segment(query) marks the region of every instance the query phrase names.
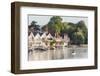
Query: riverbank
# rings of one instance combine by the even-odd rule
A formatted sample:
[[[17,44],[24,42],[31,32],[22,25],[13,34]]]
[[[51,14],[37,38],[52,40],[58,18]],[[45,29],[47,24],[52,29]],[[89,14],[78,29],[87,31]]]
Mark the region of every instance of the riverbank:
[[[88,44],[83,44],[79,45],[71,45],[67,46],[70,48],[79,47],[77,48],[81,47],[86,48],[88,47]]]

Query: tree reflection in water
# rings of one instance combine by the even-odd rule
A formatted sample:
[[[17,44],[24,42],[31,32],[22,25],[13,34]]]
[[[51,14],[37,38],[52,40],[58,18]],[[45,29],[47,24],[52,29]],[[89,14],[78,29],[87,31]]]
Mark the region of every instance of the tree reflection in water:
[[[73,48],[64,47],[62,48],[57,48],[53,50],[48,50],[44,51],[38,50],[33,50],[30,52],[28,52],[28,59],[29,61],[40,60],[53,60],[66,59],[73,59],[86,58],[88,57],[88,51],[86,47],[84,49],[83,47]]]

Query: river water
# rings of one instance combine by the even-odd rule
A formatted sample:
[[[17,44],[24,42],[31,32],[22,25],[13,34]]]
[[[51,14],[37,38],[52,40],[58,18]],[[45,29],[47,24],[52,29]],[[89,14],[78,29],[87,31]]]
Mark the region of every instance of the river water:
[[[88,51],[87,47],[83,48],[83,47],[72,48],[65,47],[61,48],[57,48],[54,50],[45,50],[47,51],[34,50],[28,53],[28,60],[31,61],[38,60],[36,61],[40,60],[38,61],[43,60],[52,60],[65,59],[74,59],[87,58],[88,56]]]

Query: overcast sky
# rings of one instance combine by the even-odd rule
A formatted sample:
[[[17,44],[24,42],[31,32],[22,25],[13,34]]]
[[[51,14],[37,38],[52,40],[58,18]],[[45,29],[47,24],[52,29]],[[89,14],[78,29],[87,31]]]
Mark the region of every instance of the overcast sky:
[[[38,25],[42,26],[48,23],[50,19],[52,16],[48,16],[36,15],[28,15],[28,25],[30,25],[33,20],[37,22]],[[83,20],[85,23],[87,27],[88,25],[88,18],[86,17],[78,17],[64,16],[60,16],[63,20],[61,21],[65,22],[69,22],[76,23],[80,21],[81,20]]]

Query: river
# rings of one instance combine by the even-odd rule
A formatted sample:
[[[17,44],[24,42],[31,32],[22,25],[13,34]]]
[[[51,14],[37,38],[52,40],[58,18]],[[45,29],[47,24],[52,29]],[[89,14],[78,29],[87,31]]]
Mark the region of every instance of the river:
[[[86,47],[82,47],[72,48],[64,47],[62,48],[57,48],[54,50],[45,50],[47,51],[34,50],[28,53],[28,60],[31,61],[38,60],[36,61],[41,60],[52,60],[65,59],[74,59],[87,58],[88,56],[88,48]]]

